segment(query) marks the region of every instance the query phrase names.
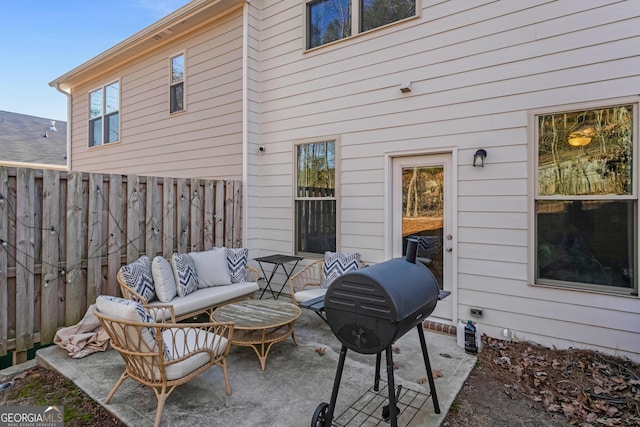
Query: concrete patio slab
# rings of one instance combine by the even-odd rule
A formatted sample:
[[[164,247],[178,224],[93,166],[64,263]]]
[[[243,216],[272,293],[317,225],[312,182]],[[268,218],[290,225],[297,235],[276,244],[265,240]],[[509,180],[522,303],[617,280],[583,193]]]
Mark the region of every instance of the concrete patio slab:
[[[233,347],[228,357],[229,374],[233,394],[227,397],[221,369],[214,367],[187,383],[176,388],[167,400],[162,419],[162,426],[256,426],[301,427],[310,425],[314,411],[321,402],[330,402],[341,344],[331,332],[328,325],[312,312],[304,310],[295,325],[296,347],[291,339],[274,345],[269,354],[265,371],[261,370],[257,356],[251,348]],[[423,403],[408,425],[413,426],[439,426],[475,363],[476,358],[467,354],[457,345],[455,336],[424,330],[432,369],[440,374],[435,383],[441,414],[435,414],[431,397]],[[94,399],[102,403],[125,368],[118,353],[113,350],[94,354],[82,359],[72,359],[60,347],[52,346],[37,352],[36,359],[39,364],[57,371],[72,381]],[[430,396],[417,328],[414,328],[395,343],[395,383],[414,396]],[[117,391],[110,404],[103,406],[126,424],[132,426],[153,426],[157,401],[152,390],[129,379]],[[365,355],[348,350],[336,406],[334,425],[337,417],[355,405],[373,386],[375,366],[375,355]],[[353,425],[388,425],[374,420],[381,417],[379,406],[375,408],[375,415]],[[383,356],[381,378],[386,381],[385,360]],[[398,425],[407,425],[405,419],[401,417]],[[387,390],[384,384],[381,393],[386,397]]]

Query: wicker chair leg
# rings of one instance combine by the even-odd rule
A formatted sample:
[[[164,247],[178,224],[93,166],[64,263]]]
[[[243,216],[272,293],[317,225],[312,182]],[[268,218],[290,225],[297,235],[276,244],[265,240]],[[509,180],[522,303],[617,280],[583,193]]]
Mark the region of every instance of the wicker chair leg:
[[[231,396],[232,392],[229,380],[227,368],[226,359],[221,360],[221,367],[223,371],[224,378],[226,387],[226,394]]]
[[[109,394],[105,400],[105,404],[109,404],[110,401],[117,390],[123,382],[125,379],[129,377],[128,373],[125,370]]]
[[[163,412],[165,402],[169,395],[173,389],[173,388],[167,393],[158,393],[156,392],[158,403],[156,411],[156,415],[155,420],[154,427],[159,427],[160,425],[161,420]]]

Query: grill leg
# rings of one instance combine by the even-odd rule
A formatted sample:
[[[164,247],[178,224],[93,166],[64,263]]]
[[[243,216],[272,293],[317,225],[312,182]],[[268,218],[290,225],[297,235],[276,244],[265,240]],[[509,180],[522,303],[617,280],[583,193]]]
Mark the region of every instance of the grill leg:
[[[431,394],[435,413],[440,414],[440,410],[436,390],[432,370],[431,368],[425,340],[421,322],[417,326],[417,327],[426,370]]]
[[[378,391],[379,389],[380,374],[381,364],[381,352],[376,353],[376,364],[374,382],[374,391]]]
[[[323,427],[331,427],[336,404],[341,379],[347,351],[347,346],[342,345],[340,353],[339,361],[334,382],[330,403],[327,411],[326,420],[326,425]]]
[[[387,377],[388,383],[389,405],[389,419],[391,427],[397,427],[397,415],[398,417],[396,402],[395,390],[394,377],[393,364],[392,349],[391,345],[386,348]]]

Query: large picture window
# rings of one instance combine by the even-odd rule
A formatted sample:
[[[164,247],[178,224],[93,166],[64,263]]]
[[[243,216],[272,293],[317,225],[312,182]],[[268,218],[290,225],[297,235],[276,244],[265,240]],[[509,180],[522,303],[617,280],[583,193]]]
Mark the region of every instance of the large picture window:
[[[119,141],[120,124],[119,115],[119,105],[120,97],[119,82],[115,82],[89,93],[89,146],[91,147]]]
[[[296,253],[324,254],[325,251],[336,251],[337,202],[336,195],[335,140],[296,145],[296,177],[295,210]]]
[[[537,178],[535,207],[536,223],[536,283],[629,293],[637,289],[635,273],[637,254],[637,196],[634,183],[635,175],[635,118],[637,114],[635,105],[619,105],[609,107],[537,116]]]
[[[364,32],[411,17],[416,16],[416,0],[312,0],[307,3],[307,48],[309,49],[348,37],[354,34]],[[351,22],[356,14],[359,16],[358,25],[354,27]]]

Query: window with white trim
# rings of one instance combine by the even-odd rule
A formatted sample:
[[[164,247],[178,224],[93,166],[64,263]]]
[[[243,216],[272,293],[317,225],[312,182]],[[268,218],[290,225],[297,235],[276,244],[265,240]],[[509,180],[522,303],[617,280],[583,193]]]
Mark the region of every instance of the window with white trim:
[[[306,16],[307,38],[306,47],[309,49],[392,23],[416,16],[416,0],[314,0],[306,2]],[[358,21],[355,27],[352,23],[354,18]]]
[[[297,145],[295,148],[296,154],[295,223],[296,242],[295,247],[296,253],[323,254],[327,251],[336,252],[336,231],[337,217],[335,141],[323,141]]]
[[[119,141],[120,126],[119,111],[120,95],[119,82],[117,81],[89,93],[89,146],[92,147]]]
[[[535,215],[535,232],[536,258],[535,283],[619,293],[637,293],[636,267],[638,254],[637,250],[637,201],[635,153],[637,149],[637,104],[623,104],[598,108],[541,115],[536,116],[537,136]]]
[[[184,76],[185,68],[184,53],[171,58],[170,65],[171,70],[170,73],[171,78],[170,83],[170,113],[184,111]]]

